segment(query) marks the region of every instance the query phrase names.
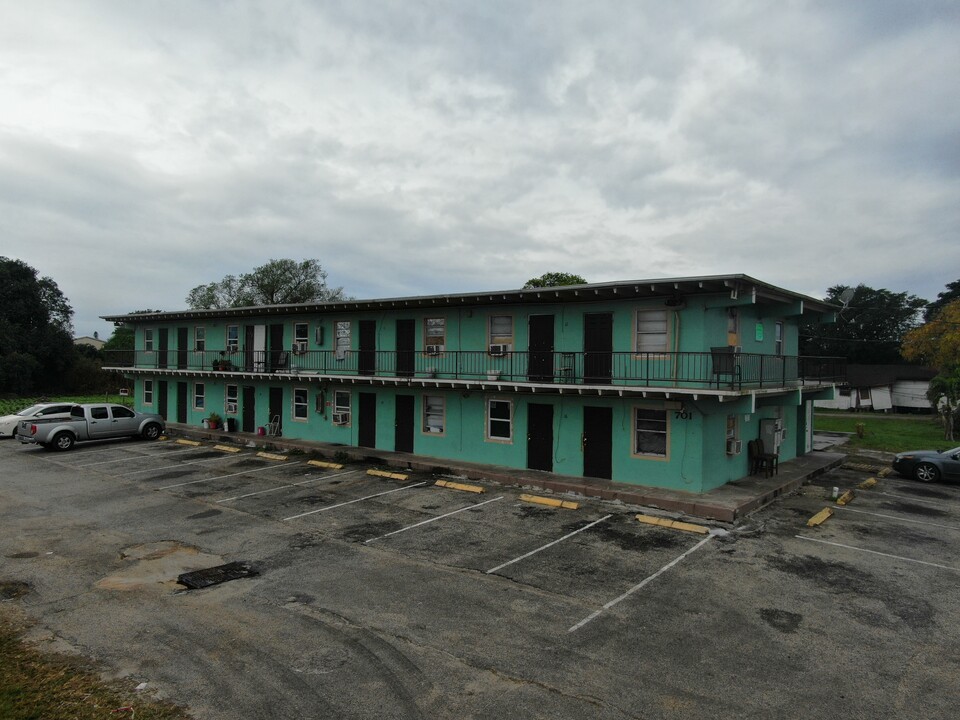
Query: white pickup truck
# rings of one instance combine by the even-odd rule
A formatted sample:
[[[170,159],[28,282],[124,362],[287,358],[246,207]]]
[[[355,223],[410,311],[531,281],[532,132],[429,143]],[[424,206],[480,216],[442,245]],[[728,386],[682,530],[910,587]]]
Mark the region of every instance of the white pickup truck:
[[[69,419],[55,418],[36,418],[20,422],[15,435],[21,443],[38,444],[46,448],[68,451],[78,442],[133,436],[152,440],[158,438],[166,428],[162,415],[141,413],[121,405],[92,403],[71,406]]]

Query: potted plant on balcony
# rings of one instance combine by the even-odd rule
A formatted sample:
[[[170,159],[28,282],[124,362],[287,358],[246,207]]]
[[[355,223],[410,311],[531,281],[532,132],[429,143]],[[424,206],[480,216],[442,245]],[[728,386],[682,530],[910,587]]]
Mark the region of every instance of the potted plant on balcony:
[[[219,358],[213,361],[212,366],[214,370],[226,370],[230,369],[230,364],[226,357],[225,351],[220,351]]]
[[[214,412],[215,413],[211,413],[207,419],[208,429],[219,429],[222,419],[220,415]]]

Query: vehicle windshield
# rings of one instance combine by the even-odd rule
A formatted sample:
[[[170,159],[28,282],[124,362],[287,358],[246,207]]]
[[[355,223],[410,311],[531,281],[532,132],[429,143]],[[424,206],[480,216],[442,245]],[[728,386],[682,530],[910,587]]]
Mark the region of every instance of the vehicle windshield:
[[[16,413],[19,416],[26,416],[33,415],[45,406],[41,404],[37,404],[29,407]]]

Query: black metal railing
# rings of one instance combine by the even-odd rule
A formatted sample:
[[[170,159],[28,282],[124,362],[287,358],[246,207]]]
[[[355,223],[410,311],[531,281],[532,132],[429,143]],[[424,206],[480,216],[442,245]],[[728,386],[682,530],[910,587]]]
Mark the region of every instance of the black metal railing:
[[[493,355],[484,351],[447,351],[437,354],[415,351],[306,351],[299,353],[287,351],[108,351],[107,367],[222,372],[314,374],[326,376],[365,376],[422,379],[442,379],[547,384],[574,384],[691,388],[785,387],[842,382],[846,377],[846,358],[783,356],[733,352],[725,348],[715,348],[710,352],[640,353],[622,352],[552,352],[522,351]]]

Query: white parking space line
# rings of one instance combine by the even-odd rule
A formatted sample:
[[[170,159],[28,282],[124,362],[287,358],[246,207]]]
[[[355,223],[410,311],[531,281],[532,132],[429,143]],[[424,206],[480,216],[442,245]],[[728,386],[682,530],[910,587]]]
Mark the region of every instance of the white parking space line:
[[[159,456],[159,453],[150,453],[148,454],[142,454],[131,457],[117,458],[110,460],[78,465],[74,465],[75,468],[84,468],[113,463],[130,461],[138,459],[151,459]],[[177,451],[165,451],[162,453],[164,457],[192,452],[196,452],[199,448],[188,448],[188,449]]]
[[[893,515],[860,510],[844,506],[837,506],[837,508],[847,512],[850,512],[899,521],[957,531],[960,531],[960,526],[936,523]]]
[[[648,577],[618,597],[605,604],[602,608],[594,612],[568,629],[568,633],[575,632],[596,618],[604,612],[610,609],[636,592],[665,572],[669,570],[688,556],[701,548],[715,536],[711,534]]]
[[[486,571],[486,574],[491,574],[508,566],[532,556],[584,531],[612,517],[611,513],[599,519],[594,521],[583,527],[523,555],[490,569]]]
[[[867,491],[866,495],[881,495],[898,499],[910,502],[917,502],[943,506],[945,499],[930,499],[914,497],[915,496],[903,495],[879,491]]]
[[[366,500],[402,491],[416,487],[426,485],[425,481],[391,490],[328,506],[292,516],[282,519],[286,521],[329,510],[352,504]]]
[[[904,561],[942,569],[950,570],[956,572],[960,572],[960,568],[957,568],[936,563],[905,557],[868,549],[806,536],[796,535],[795,537],[799,539],[856,551]]]
[[[143,473],[182,467],[205,463],[216,462],[220,462],[226,460],[235,460],[237,456],[229,455],[225,455],[221,457],[210,458],[189,462],[183,462],[165,466],[148,468],[127,473],[124,474],[124,477]]]
[[[260,468],[249,469],[229,474],[214,477],[174,484],[157,488],[157,490],[162,490],[213,481],[261,471],[271,469],[277,469],[276,465],[268,465]],[[285,467],[301,464],[298,462],[286,463]]]
[[[436,521],[441,519],[497,501],[502,500],[505,496],[498,496],[498,497],[464,507],[457,510],[434,517],[371,539],[365,541],[365,544],[410,530]]]
[[[326,480],[330,480],[347,475],[358,474],[358,471],[349,471],[327,476],[319,475],[300,482],[286,484],[263,490],[248,493],[227,498],[218,499],[214,502],[221,503],[228,502],[259,495],[275,492],[284,489],[296,487],[315,482]]]

